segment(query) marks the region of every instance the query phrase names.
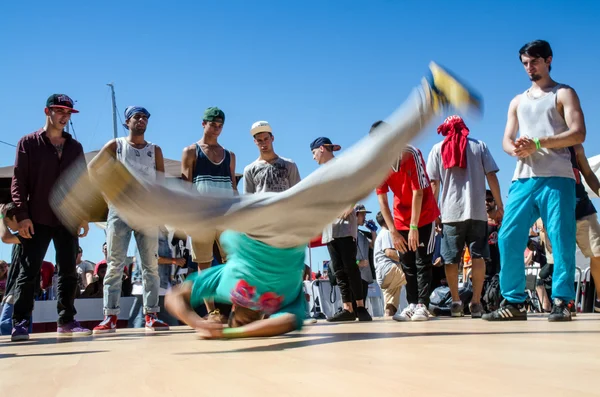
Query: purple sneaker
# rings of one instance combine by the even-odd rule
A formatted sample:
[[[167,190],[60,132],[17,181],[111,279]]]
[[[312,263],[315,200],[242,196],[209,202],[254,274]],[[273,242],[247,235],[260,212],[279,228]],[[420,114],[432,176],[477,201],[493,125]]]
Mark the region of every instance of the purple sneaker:
[[[28,329],[29,325],[27,321],[28,320],[23,320],[13,326],[11,336],[11,341],[22,341],[29,340],[29,336]]]
[[[68,337],[87,336],[92,335],[92,331],[81,326],[78,321],[74,320],[73,321],[59,326],[57,328],[57,337]]]

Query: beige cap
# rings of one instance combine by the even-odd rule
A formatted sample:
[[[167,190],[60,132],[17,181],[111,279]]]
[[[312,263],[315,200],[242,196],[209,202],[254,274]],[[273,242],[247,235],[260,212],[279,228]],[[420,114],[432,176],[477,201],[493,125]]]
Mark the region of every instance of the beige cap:
[[[259,133],[266,132],[272,133],[272,129],[270,125],[267,121],[257,121],[252,125],[251,130],[250,132],[252,137]]]

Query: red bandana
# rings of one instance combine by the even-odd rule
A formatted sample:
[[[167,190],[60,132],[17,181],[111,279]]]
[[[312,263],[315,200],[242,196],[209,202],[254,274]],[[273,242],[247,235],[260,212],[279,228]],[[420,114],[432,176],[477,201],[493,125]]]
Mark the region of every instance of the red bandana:
[[[458,166],[460,168],[466,168],[467,164],[466,150],[467,144],[467,138],[469,131],[461,117],[454,115],[448,117],[437,129],[438,133],[446,137],[443,142],[441,150],[442,160],[445,169],[447,169]]]

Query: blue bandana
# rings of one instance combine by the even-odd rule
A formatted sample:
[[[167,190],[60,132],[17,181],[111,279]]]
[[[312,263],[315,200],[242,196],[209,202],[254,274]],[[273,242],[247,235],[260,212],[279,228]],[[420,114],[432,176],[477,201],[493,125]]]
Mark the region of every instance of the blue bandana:
[[[126,121],[130,119],[133,115],[137,113],[141,113],[147,116],[147,118],[150,118],[150,114],[144,107],[136,106],[130,106],[126,108],[124,113]],[[126,129],[129,127],[125,124],[123,124]]]

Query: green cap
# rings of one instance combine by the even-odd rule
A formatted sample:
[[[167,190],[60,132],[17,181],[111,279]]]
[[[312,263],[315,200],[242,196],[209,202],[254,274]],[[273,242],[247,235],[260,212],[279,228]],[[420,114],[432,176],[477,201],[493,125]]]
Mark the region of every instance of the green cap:
[[[205,110],[203,117],[203,121],[213,121],[218,118],[221,118],[224,123],[225,121],[225,115],[223,111],[217,107],[210,107]]]

